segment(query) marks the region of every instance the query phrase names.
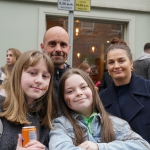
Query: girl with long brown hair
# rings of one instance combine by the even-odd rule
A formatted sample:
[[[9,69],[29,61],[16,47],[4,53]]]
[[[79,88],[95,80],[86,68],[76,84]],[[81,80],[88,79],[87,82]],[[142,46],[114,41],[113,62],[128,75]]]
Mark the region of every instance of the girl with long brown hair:
[[[0,138],[0,150],[18,150],[33,149],[44,150],[48,148],[49,136],[49,132],[53,127],[51,121],[56,115],[56,106],[54,97],[53,92],[53,82],[54,66],[52,60],[45,54],[41,52],[33,50],[35,51],[30,51],[23,53],[17,61],[13,69],[9,80],[1,85],[0,90],[0,118],[2,122],[4,129],[1,137]],[[22,148],[22,142],[23,138],[20,134],[23,126],[35,126],[37,130],[37,141],[32,141],[28,143],[25,148]],[[17,137],[19,133],[19,138]]]
[[[107,114],[101,102],[98,94],[90,77],[83,71],[79,69],[68,69],[63,75],[60,80],[59,87],[59,102],[62,109],[62,116],[55,119],[53,123],[54,125],[54,130],[50,130],[50,134],[49,149],[52,150],[95,150],[102,150],[111,149],[115,150],[126,149],[135,150],[139,149],[148,150],[150,149],[150,145],[143,139],[137,134],[133,131],[131,129],[127,122],[123,120],[113,116]]]

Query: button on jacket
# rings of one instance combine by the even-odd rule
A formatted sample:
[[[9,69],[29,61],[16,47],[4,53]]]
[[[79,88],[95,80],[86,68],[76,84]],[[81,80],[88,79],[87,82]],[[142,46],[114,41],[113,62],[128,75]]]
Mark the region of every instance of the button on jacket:
[[[140,136],[137,133],[133,132],[127,122],[123,120],[113,116],[110,116],[114,129],[116,140],[112,142],[108,143],[102,143],[102,140],[100,136],[101,129],[100,120],[100,114],[97,114],[94,118],[92,122],[91,127],[92,135],[89,133],[88,128],[85,123],[84,121],[84,117],[80,115],[74,114],[72,114],[74,118],[76,118],[80,126],[85,130],[84,137],[84,141],[90,141],[98,144],[99,150],[150,150],[150,145]],[[74,146],[73,142],[75,137],[72,125],[69,121],[65,116],[61,116],[61,117],[54,119],[53,124],[55,129],[50,131],[50,135],[49,148],[51,150],[84,150],[84,149],[77,146]]]

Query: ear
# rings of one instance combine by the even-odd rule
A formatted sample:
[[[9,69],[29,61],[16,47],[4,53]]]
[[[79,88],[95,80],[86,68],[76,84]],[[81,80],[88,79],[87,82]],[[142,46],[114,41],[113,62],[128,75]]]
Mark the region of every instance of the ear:
[[[41,43],[40,46],[44,54],[45,51],[44,50],[44,45],[45,44]]]
[[[70,44],[68,49],[70,53],[71,47],[71,45]]]
[[[131,62],[131,70],[133,70],[133,59]]]

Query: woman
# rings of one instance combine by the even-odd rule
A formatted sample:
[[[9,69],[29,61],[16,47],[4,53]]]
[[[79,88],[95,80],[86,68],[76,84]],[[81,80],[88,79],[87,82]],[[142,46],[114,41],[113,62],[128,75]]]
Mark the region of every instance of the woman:
[[[17,61],[13,69],[9,80],[1,85],[0,90],[0,118],[4,127],[2,135],[0,139],[0,150],[25,150],[34,149],[43,150],[48,149],[49,136],[49,132],[53,127],[51,121],[56,115],[56,106],[54,97],[53,92],[53,80],[54,68],[52,60],[45,54],[41,52],[37,51],[28,51],[21,55]],[[22,144],[23,138],[20,133],[21,133],[22,127],[26,126],[35,126],[37,131],[37,141],[31,141],[22,149]]]
[[[49,150],[126,150],[150,150],[150,145],[145,140],[131,129],[127,122],[117,117],[111,116],[107,114],[101,102],[97,92],[91,79],[86,73],[79,69],[68,69],[63,75],[60,80],[59,87],[59,102],[62,109],[63,116],[54,119],[53,125],[54,123],[54,130],[51,130],[50,133]]]
[[[145,79],[141,77],[136,75],[132,72],[133,68],[133,64],[132,55],[130,49],[124,41],[120,39],[116,38],[114,38],[111,43],[111,44],[107,49],[105,55],[105,59],[107,66],[108,71],[111,76],[113,80],[113,84],[111,85],[100,93],[100,97],[106,110],[110,113],[125,120],[129,123],[133,130],[143,137],[146,140],[150,143],[150,108],[149,110],[150,102],[150,80],[145,80]]]
[[[5,66],[0,68],[0,83],[1,85],[4,81],[5,80],[9,79],[9,78],[11,74],[12,69],[17,60],[21,54],[21,52],[17,49],[13,48],[9,48],[6,53],[6,65]]]

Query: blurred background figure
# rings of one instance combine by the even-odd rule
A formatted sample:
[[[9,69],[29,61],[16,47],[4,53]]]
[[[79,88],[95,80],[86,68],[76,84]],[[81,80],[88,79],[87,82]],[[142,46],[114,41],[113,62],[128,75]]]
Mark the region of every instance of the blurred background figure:
[[[87,73],[89,75],[90,75],[91,69],[90,65],[87,63],[83,62],[77,67]]]
[[[134,61],[133,66],[134,70],[133,70],[135,74],[139,75],[147,79],[150,79],[150,43],[146,43],[144,46],[144,52],[142,52],[141,56],[136,60]]]
[[[77,67],[82,70],[88,74],[90,76],[91,71],[91,67],[88,63],[84,62],[83,62]],[[102,82],[98,81],[95,83],[94,82],[96,90],[100,91],[99,90],[99,87],[101,83]]]
[[[6,62],[5,66],[0,68],[0,84],[1,84],[6,80],[8,80],[11,74],[12,69],[17,60],[21,54],[21,52],[17,49],[13,48],[9,48],[6,52]]]

